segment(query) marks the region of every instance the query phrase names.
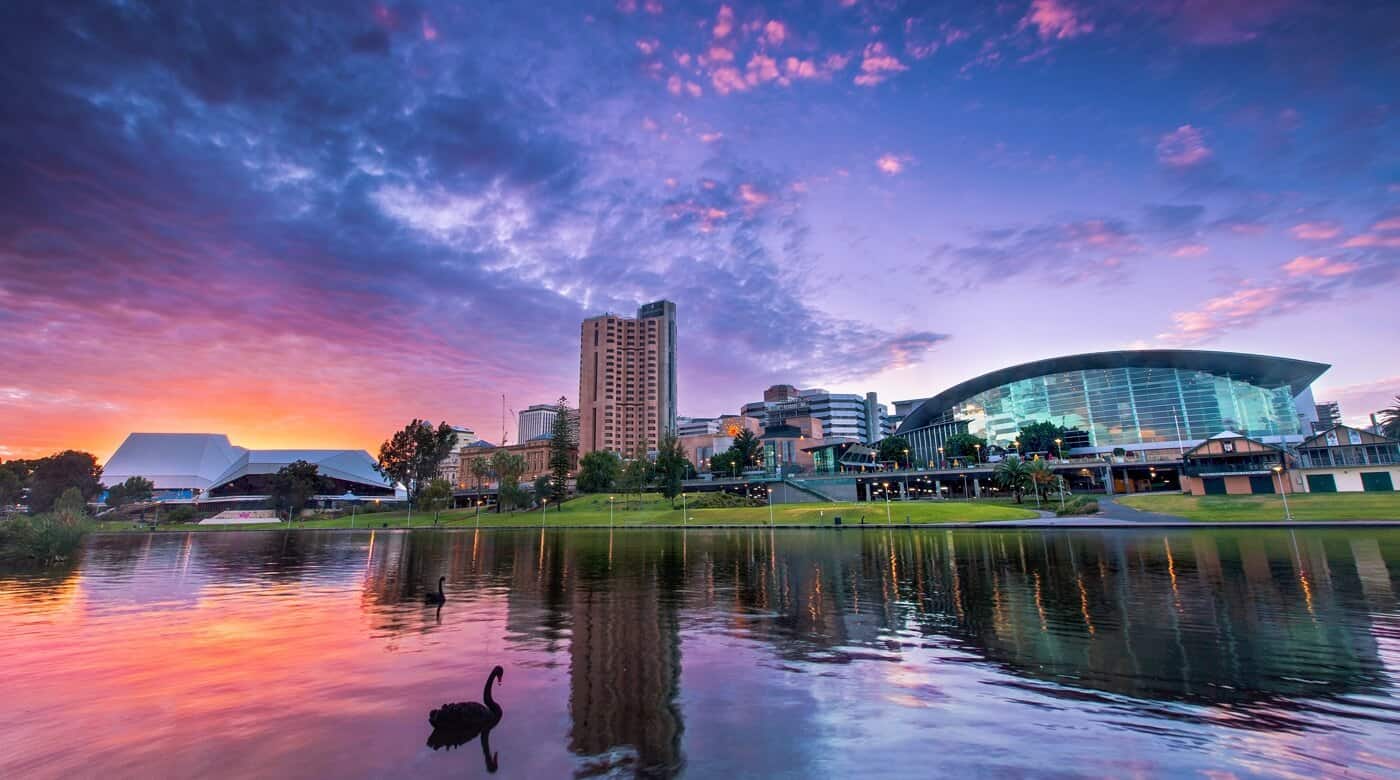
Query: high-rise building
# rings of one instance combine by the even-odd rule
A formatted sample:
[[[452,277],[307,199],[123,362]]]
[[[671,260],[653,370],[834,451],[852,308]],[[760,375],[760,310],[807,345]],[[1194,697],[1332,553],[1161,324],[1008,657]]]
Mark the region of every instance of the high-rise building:
[[[794,418],[811,417],[820,420],[824,438],[872,443],[889,435],[890,429],[885,407],[879,403],[875,393],[867,393],[864,397],[854,394],[839,394],[820,389],[798,390],[790,385],[776,385],[765,390],[764,400],[746,404],[740,409],[743,415],[761,420],[764,428],[779,426]]]
[[[524,443],[536,438],[552,436],[554,426],[557,416],[557,406],[549,404],[535,404],[518,413],[517,443]],[[569,409],[570,427],[576,439],[578,434],[578,409]]]
[[[1321,401],[1314,404],[1317,418],[1312,424],[1314,433],[1329,430],[1343,423],[1338,402],[1332,401]]]
[[[580,391],[580,454],[604,449],[628,456],[656,450],[662,435],[677,429],[676,343],[677,339],[676,304],[663,300],[642,305],[634,319],[610,313],[584,320],[581,326]]]

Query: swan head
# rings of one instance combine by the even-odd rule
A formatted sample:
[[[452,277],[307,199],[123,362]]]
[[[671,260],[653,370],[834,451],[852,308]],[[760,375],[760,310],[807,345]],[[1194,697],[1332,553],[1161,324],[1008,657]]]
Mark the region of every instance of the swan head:
[[[503,679],[504,670],[502,666],[496,665],[492,670],[489,676],[495,678],[499,681]]]

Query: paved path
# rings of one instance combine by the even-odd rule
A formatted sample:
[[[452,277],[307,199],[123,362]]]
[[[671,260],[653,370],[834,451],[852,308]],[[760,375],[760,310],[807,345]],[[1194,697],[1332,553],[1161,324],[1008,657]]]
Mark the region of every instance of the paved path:
[[[1119,503],[1109,496],[1099,496],[1097,499],[1100,509],[1098,516],[1108,519],[1138,523],[1152,523],[1156,524],[1189,522],[1186,518],[1175,515],[1142,511]]]

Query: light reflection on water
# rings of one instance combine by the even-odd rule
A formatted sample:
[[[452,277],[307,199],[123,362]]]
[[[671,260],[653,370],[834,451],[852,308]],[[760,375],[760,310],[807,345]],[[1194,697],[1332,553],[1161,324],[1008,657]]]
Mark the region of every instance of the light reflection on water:
[[[71,570],[0,574],[0,631],[6,704],[0,710],[0,776],[480,776],[487,772],[478,744],[436,753],[427,746],[427,711],[448,701],[479,700],[486,673],[499,662],[507,671],[496,693],[506,713],[489,738],[503,777],[609,776],[1104,775],[1231,772],[1241,776],[1382,776],[1400,773],[1400,703],[1394,686],[1400,652],[1400,532],[1364,529],[1343,532],[921,531],[763,531],[250,532],[95,537]],[[448,602],[440,612],[422,600],[439,575],[447,575]]]

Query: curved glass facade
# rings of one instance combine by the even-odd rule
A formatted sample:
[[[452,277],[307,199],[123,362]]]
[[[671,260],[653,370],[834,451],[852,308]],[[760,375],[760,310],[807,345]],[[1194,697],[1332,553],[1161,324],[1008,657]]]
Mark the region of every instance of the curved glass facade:
[[[1022,379],[985,390],[952,405],[939,421],[943,424],[966,420],[969,433],[986,438],[992,446],[1011,447],[1022,424],[1048,421],[1080,433],[1073,436],[1075,449],[1105,451],[1120,446],[1127,448],[1154,443],[1169,444],[1205,439],[1226,429],[1252,437],[1299,435],[1302,429],[1290,386],[1265,387],[1210,372],[1166,367],[1129,367],[1067,371]],[[909,432],[911,443],[924,439],[917,430]],[[932,458],[932,452],[919,454],[921,458]]]

